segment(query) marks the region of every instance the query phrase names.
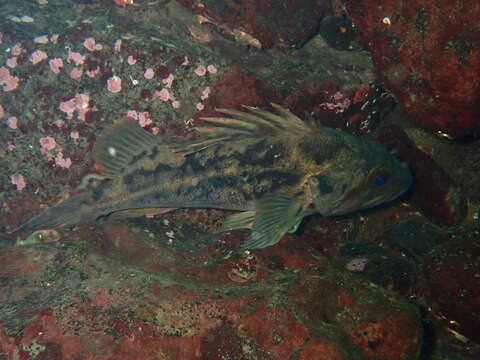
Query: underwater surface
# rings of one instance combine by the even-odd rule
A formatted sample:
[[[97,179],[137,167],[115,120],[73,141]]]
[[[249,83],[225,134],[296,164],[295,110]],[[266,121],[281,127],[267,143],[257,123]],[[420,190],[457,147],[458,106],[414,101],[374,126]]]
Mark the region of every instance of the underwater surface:
[[[338,0],[243,0],[41,0],[19,1],[2,0],[0,11],[0,359],[291,360],[389,359],[453,360],[480,358],[480,126],[480,2],[444,0],[408,1]]]

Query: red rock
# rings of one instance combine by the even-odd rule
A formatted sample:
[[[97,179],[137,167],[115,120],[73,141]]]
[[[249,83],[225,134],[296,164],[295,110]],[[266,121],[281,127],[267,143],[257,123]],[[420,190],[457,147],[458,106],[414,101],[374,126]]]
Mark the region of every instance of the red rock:
[[[348,360],[347,355],[337,347],[331,343],[331,341],[324,339],[315,338],[309,342],[299,351],[298,356],[299,360],[325,359],[332,360]]]
[[[447,226],[452,226],[457,224],[462,221],[466,214],[466,201],[460,189],[445,172],[442,168],[435,163],[429,156],[415,146],[413,142],[399,127],[393,126],[389,126],[381,129],[378,140],[394,150],[400,158],[406,161],[414,174],[415,180],[409,200],[418,209],[431,221],[438,225]]]
[[[374,288],[360,284],[331,266],[326,259],[312,249],[306,251],[295,238],[286,239],[275,251],[260,250],[246,257],[233,248],[207,247],[199,234],[194,240],[188,228],[183,234],[181,224],[174,225],[175,241],[169,244],[163,222],[146,222],[139,227],[116,223],[108,224],[105,228],[84,226],[68,233],[72,243],[65,243],[65,236],[59,242],[35,245],[35,253],[27,247],[0,250],[2,286],[0,300],[3,304],[16,303],[13,311],[1,314],[0,351],[11,357],[16,353],[26,360],[36,348],[39,359],[88,359],[96,360],[141,358],[147,360],[162,358],[215,360],[224,358],[241,359],[287,360],[295,356],[304,359],[321,355],[323,360],[340,360],[352,358],[354,352],[363,351],[365,344],[355,338],[358,331],[375,326],[375,332],[369,338],[382,343],[376,347],[381,350],[380,360],[398,359],[417,348],[421,328],[413,307],[400,300],[386,297]],[[232,261],[259,271],[257,277],[241,284],[231,281],[227,274]],[[404,323],[410,318],[410,330],[399,337],[395,327]],[[395,313],[395,324],[381,320]],[[272,257],[283,266],[269,266]],[[344,341],[349,335],[358,348]],[[30,269],[30,272],[15,272],[8,269]]]
[[[478,284],[478,276],[480,269],[478,259],[480,255],[480,237],[465,235],[453,236],[447,242],[436,249],[427,260],[425,265],[428,292],[427,296],[433,309],[439,313],[449,322],[456,322],[456,324],[448,323],[449,327],[463,335],[475,341],[480,343],[480,334],[478,330],[480,326],[480,288]]]
[[[459,2],[451,0],[411,1],[386,0],[379,6],[377,0],[347,0],[345,4],[349,14],[364,44],[371,52],[380,76],[408,114],[411,119],[421,126],[434,131],[441,131],[453,137],[459,137],[480,129],[480,93],[477,88],[480,81],[480,29],[480,2]]]
[[[284,360],[288,360],[297,348],[301,347],[309,337],[309,331],[307,327],[295,320],[293,316],[279,307],[262,304],[256,307],[252,313],[240,320],[239,328],[243,336],[251,338],[258,347],[262,349],[268,349],[272,359]]]
[[[237,359],[241,359],[244,357],[243,350],[243,341],[235,329],[224,323],[218,327],[210,330],[203,338],[200,350],[201,354],[200,360],[222,360],[226,358]]]
[[[211,93],[209,97],[204,111],[197,113],[196,118],[207,115],[213,114],[216,107],[225,108],[241,108],[242,105],[265,105],[264,92],[264,84],[253,75],[247,73],[238,65],[233,65],[228,71],[220,80],[211,85]],[[199,125],[201,121],[196,120]]]
[[[250,36],[259,40],[263,48],[274,45],[287,48],[301,45],[317,31],[318,23],[322,18],[329,7],[328,2],[317,0],[302,0],[298,1],[276,0],[250,0],[237,2],[222,0],[208,0],[202,1],[202,6],[189,0],[179,0],[179,3],[194,13],[203,15],[217,22],[225,24],[232,30],[243,31]]]
[[[422,331],[417,325],[416,321],[396,312],[386,313],[378,317],[379,313],[371,312],[370,318],[373,314],[374,319],[359,323],[352,327],[348,327],[346,330],[353,343],[357,346],[364,358],[369,359],[382,358],[394,360],[395,359],[417,359],[420,349],[420,341],[410,341],[413,339],[418,339],[422,336]]]

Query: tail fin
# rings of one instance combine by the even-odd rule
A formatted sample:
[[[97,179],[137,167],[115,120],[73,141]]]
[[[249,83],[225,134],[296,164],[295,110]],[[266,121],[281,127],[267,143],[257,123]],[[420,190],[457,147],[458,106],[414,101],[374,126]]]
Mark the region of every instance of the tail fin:
[[[27,221],[11,232],[11,233],[20,232],[31,232],[44,229],[52,229],[65,226],[78,224],[81,221],[86,220],[84,211],[82,211],[81,205],[84,204],[85,193],[74,196],[57,205],[47,209]]]

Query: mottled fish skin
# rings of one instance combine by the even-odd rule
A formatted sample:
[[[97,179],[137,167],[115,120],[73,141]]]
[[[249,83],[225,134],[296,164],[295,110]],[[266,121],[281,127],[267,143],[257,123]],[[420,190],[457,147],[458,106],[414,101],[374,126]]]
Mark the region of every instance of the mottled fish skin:
[[[276,115],[250,108],[254,115],[233,110],[218,110],[225,114],[239,115],[241,119],[219,118],[206,118],[214,125],[203,130],[207,135],[199,141],[182,144],[176,146],[150,134],[125,119],[107,129],[94,148],[94,159],[99,163],[110,180],[87,192],[76,196],[57,206],[63,214],[56,214],[55,207],[49,209],[25,223],[17,230],[28,231],[74,224],[85,221],[90,221],[126,210],[158,208],[213,208],[246,211],[254,211],[259,200],[274,194],[285,194],[305,203],[305,207],[312,206],[322,215],[344,214],[394,199],[408,189],[412,181],[410,171],[380,144],[359,139],[338,130],[303,125],[300,120],[283,108],[274,106],[280,114]],[[71,208],[69,216],[64,215]]]
[[[134,199],[132,204],[141,207],[153,207],[166,204],[169,206],[187,208],[191,207],[214,208],[237,210],[246,210],[253,209],[253,201],[271,192],[280,191],[291,193],[301,191],[305,181],[305,171],[295,166],[298,161],[298,154],[289,150],[294,144],[267,141],[266,139],[256,139],[222,144],[188,155],[180,166],[170,166],[158,160],[155,167],[150,169],[144,168],[134,170],[118,179],[115,188],[106,190],[110,197],[117,198],[116,193],[122,192],[130,195]]]

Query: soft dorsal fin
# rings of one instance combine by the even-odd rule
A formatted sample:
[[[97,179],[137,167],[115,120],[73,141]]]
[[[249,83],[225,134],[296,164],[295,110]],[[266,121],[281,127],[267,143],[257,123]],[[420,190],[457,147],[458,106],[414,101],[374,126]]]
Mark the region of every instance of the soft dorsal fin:
[[[101,133],[97,139],[93,148],[93,158],[98,169],[102,174],[108,177],[114,177],[121,174],[139,158],[150,153],[155,145],[161,144],[162,140],[158,137],[144,130],[131,118],[124,116],[112,125],[108,125]]]
[[[250,106],[244,106],[248,111],[244,111],[229,109],[215,109],[218,112],[229,116],[226,117],[203,117],[202,120],[206,121],[209,125],[195,128],[202,136],[192,141],[173,147],[176,152],[193,153],[201,150],[221,142],[241,139],[246,138],[260,138],[270,136],[298,136],[315,131],[323,131],[319,128],[310,126],[288,110],[272,102],[271,106],[276,110],[276,114]]]

